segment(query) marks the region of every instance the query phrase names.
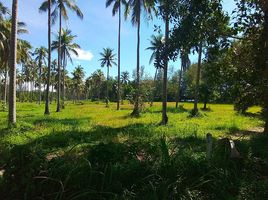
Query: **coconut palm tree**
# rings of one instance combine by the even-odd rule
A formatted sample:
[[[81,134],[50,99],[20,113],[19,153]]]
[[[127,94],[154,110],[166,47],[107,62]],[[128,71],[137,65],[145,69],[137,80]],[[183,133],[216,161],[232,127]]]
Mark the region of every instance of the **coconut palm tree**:
[[[61,48],[60,53],[61,51],[61,56],[60,56],[62,60],[61,62],[63,67],[63,70],[64,72],[67,66],[67,61],[70,60],[72,64],[73,63],[71,55],[78,55],[77,49],[81,48],[80,47],[77,43],[74,43],[74,39],[78,36],[72,34],[71,30],[67,29],[63,29],[62,31],[61,40]],[[62,104],[64,108],[65,92],[65,76],[62,76],[62,86],[63,84],[62,95],[63,102]],[[60,44],[59,43],[59,35],[55,42],[54,40],[52,43],[52,50],[58,49]]]
[[[79,100],[79,98],[81,91],[83,87],[82,88],[83,84],[83,80],[85,76],[85,73],[83,68],[80,65],[76,67],[72,73],[73,77],[72,79],[74,88],[76,92],[76,100]]]
[[[99,101],[100,97],[101,91],[101,87],[102,87],[104,80],[105,82],[105,77],[103,73],[100,69],[99,69],[92,73],[93,74],[89,77],[90,81],[90,82],[92,89],[93,94],[92,95],[92,100],[95,94],[96,94],[96,95]]]
[[[1,20],[0,21],[0,58],[1,64],[0,69],[1,67],[4,72],[5,79],[4,84],[5,82],[4,91],[4,107],[6,106],[7,92],[8,73],[9,69],[9,64],[11,48],[11,35],[12,23],[12,19],[3,19]],[[22,40],[18,39],[16,47],[17,51],[16,58],[19,62],[24,59],[21,57],[27,57],[28,52],[29,48],[31,48],[29,43],[24,40]],[[17,34],[26,33],[28,32],[25,27],[25,23],[21,22],[17,22],[17,27],[16,25],[17,33]]]
[[[11,30],[10,47],[9,66],[10,70],[9,99],[9,107],[8,122],[11,126],[12,125],[16,124],[16,74],[17,54],[17,32],[18,12],[18,0],[13,0],[12,5],[12,26]]]
[[[68,13],[67,11],[68,9],[76,13],[77,16],[81,19],[83,19],[83,14],[77,5],[75,0],[52,0],[51,2],[54,8],[51,14],[52,16],[52,23],[54,24],[58,16],[59,18],[59,29],[58,44],[59,42],[58,49],[58,77],[57,100],[57,112],[60,112],[60,86],[61,74],[60,74],[62,62],[61,55],[62,55],[61,50],[61,45],[62,25],[62,17],[66,22],[68,19]],[[40,8],[40,9],[44,11],[45,11],[48,9],[48,5],[47,0],[44,1]]]
[[[125,71],[123,72],[122,72],[121,76],[121,80],[122,84],[128,84],[129,80],[129,72]]]
[[[124,0],[106,0],[106,7],[112,6],[110,5],[113,4],[112,13],[113,17],[114,16],[118,13],[118,21],[119,19],[118,28],[118,69],[117,86],[117,90],[118,88],[117,95],[117,110],[121,109],[120,108],[120,97],[121,99],[120,92],[120,70],[121,60],[120,58],[121,54],[120,49],[121,51],[121,18],[122,4],[125,5],[125,9],[126,8],[127,2]],[[126,9],[125,10],[125,18],[126,16]]]
[[[113,53],[113,49],[108,48],[104,48],[102,53],[100,53],[101,57],[100,62],[101,60],[101,67],[107,67],[107,78],[106,83],[107,81],[106,86],[106,107],[110,106],[109,105],[108,90],[109,74],[109,68],[113,66],[114,65],[116,65],[115,60],[115,56],[117,56]]]
[[[168,51],[169,39],[169,32],[170,14],[170,6],[171,1],[169,0],[159,0],[160,6],[160,10],[162,10],[162,15],[165,25],[165,33],[164,48],[163,67],[163,72],[164,70],[163,79],[163,88],[162,107],[162,119],[161,123],[162,125],[166,125],[168,123],[167,108],[167,94],[168,70],[168,60],[169,62],[168,54],[167,49]]]
[[[153,61],[156,69],[154,79],[154,83],[155,85],[157,73],[160,68],[162,68],[161,59],[161,53],[163,46],[163,35],[161,34],[157,36],[153,35],[151,37],[150,44],[152,45],[145,50],[149,50],[153,51],[153,52],[150,58],[149,63],[150,65]],[[150,105],[151,107],[153,104],[154,95],[152,95],[152,97]],[[153,94],[155,94],[155,91],[156,87],[154,87],[154,91]]]
[[[48,67],[47,71],[46,86],[46,92],[45,99],[46,97],[45,104],[45,110],[44,114],[47,115],[51,114],[50,113],[49,108],[49,92],[51,77],[50,78],[51,70],[51,5],[52,1],[51,0],[47,0],[46,2],[45,0],[45,7],[43,3],[39,9],[40,12],[44,12],[44,10],[46,10],[48,11],[48,45]],[[46,8],[44,9],[42,7],[42,5]]]
[[[35,58],[35,60],[38,64],[38,71],[39,69],[38,78],[39,94],[39,99],[38,103],[40,106],[41,102],[41,93],[42,95],[41,87],[42,83],[41,83],[42,67],[45,62],[46,62],[47,54],[48,50],[45,47],[41,46],[40,48],[36,48],[34,52],[33,51],[33,56],[37,56]]]
[[[145,14],[149,14],[151,16],[152,11],[154,10],[155,0],[129,0],[127,6],[127,14],[130,10],[131,14],[131,21],[133,25],[133,26],[137,26],[137,57],[136,76],[136,91],[134,107],[132,114],[134,116],[139,116],[140,114],[140,31],[141,19],[141,15],[144,11]]]

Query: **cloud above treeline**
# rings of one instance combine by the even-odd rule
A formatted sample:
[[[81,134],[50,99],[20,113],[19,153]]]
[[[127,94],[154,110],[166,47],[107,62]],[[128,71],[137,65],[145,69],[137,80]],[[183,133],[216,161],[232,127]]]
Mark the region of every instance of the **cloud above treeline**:
[[[87,50],[80,49],[76,49],[76,50],[78,54],[78,56],[73,54],[71,55],[73,59],[78,60],[90,61],[92,60],[94,56],[91,51]]]

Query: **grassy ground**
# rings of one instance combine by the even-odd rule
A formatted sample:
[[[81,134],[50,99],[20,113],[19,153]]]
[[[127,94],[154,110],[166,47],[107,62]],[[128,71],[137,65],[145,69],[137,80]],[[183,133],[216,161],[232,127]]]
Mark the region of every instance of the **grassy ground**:
[[[211,170],[212,164],[207,164],[205,157],[206,146],[205,135],[211,132],[215,140],[226,137],[232,137],[236,139],[241,151],[247,156],[252,155],[248,150],[251,144],[255,145],[250,134],[256,135],[263,124],[260,115],[260,107],[252,107],[245,116],[234,113],[232,105],[225,105],[211,104],[208,111],[201,111],[199,117],[191,117],[190,111],[194,105],[187,103],[181,104],[180,109],[175,109],[175,103],[169,103],[168,110],[169,123],[166,127],[157,125],[161,120],[161,103],[155,103],[153,107],[147,108],[140,118],[131,118],[132,105],[124,104],[119,112],[115,110],[116,105],[112,103],[108,109],[101,103],[84,102],[80,105],[75,105],[69,102],[65,109],[59,113],[54,112],[55,104],[51,105],[51,116],[43,116],[44,106],[33,103],[19,103],[17,108],[18,112],[18,126],[9,130],[6,124],[7,112],[0,112],[0,169],[4,174],[1,179],[2,187],[0,191],[6,194],[6,199],[18,198],[23,194],[25,199],[39,198],[48,199],[89,199],[107,199],[203,199],[235,199],[245,194],[238,191],[251,186],[246,181],[256,179],[255,174],[244,180],[238,175],[235,181],[228,180],[233,174],[221,174],[220,170],[213,173],[223,159],[216,160]],[[225,182],[214,185],[208,184],[211,180],[221,178]],[[222,188],[225,183],[227,188],[222,194],[212,187]],[[203,170],[207,170],[213,174],[208,175]],[[176,190],[174,194],[169,189]],[[207,191],[214,189],[213,193]],[[195,175],[194,170],[199,171]],[[265,157],[264,163],[268,162]],[[229,165],[225,168],[230,170]],[[177,183],[181,177],[181,182]]]
[[[104,104],[88,103],[81,105],[75,105],[71,103],[67,105],[66,109],[59,113],[55,113],[55,105],[51,105],[52,114],[48,117],[43,115],[44,107],[33,103],[28,103],[18,104],[18,127],[13,130],[14,134],[8,134],[0,139],[11,145],[16,144],[22,144],[38,138],[43,137],[52,133],[59,133],[78,132],[82,135],[95,137],[94,134],[96,134],[96,141],[109,140],[109,139],[123,141],[131,137],[153,138],[165,135],[171,137],[177,136],[182,137],[192,135],[196,135],[200,137],[204,137],[206,133],[211,133],[215,137],[224,137],[240,131],[250,130],[262,126],[263,122],[260,118],[260,107],[255,107],[251,108],[247,116],[243,116],[235,113],[232,105],[222,105],[214,104],[210,105],[210,111],[202,112],[200,117],[191,117],[190,114],[193,105],[189,103],[184,103],[179,109],[175,109],[175,103],[169,103],[168,108],[168,112],[169,122],[168,126],[157,126],[161,119],[161,104],[156,102],[153,108],[147,108],[145,113],[139,118],[131,118],[130,114],[132,110],[132,105],[123,105],[120,111],[115,111],[115,104],[111,104],[110,108],[105,108]],[[0,111],[0,128],[1,132],[10,133],[10,130],[5,130],[6,126],[7,113]]]

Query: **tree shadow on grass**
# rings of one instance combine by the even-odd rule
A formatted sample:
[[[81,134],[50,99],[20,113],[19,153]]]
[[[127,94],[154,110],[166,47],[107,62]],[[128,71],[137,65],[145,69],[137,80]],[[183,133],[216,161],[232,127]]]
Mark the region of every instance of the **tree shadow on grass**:
[[[243,115],[243,116],[255,118],[262,120],[264,119],[262,113],[260,112],[255,113],[247,112],[241,115]]]
[[[48,135],[43,136],[31,141],[29,145],[33,144],[37,144],[41,146],[44,150],[48,150],[61,148],[65,148],[81,144],[95,144],[101,142],[113,142],[118,143],[121,141],[126,139],[135,141],[136,140],[141,140],[151,138],[153,137],[153,125],[135,124],[122,127],[118,128],[114,128],[106,126],[97,126],[88,131],[80,131],[76,129],[68,131],[54,131]]]
[[[70,199],[76,195],[83,197],[78,199],[115,199],[108,195],[116,194],[118,198],[127,188],[130,189],[140,190],[136,186],[140,185],[145,178],[152,177],[152,184],[154,184],[154,168],[159,169],[158,173],[169,180],[176,181],[177,172],[175,171],[168,176],[165,172],[165,167],[164,163],[165,149],[158,138],[149,142],[145,141],[132,142],[134,141],[127,141],[122,143],[112,142],[105,143],[101,142],[95,145],[89,146],[84,150],[83,154],[78,154],[75,151],[48,159],[46,155],[48,153],[43,149],[33,145],[36,141],[24,145],[20,145],[12,149],[3,178],[4,187],[0,191],[5,195],[3,199],[16,199],[27,194],[27,198],[32,199],[39,197],[43,199],[56,199],[57,195],[61,194],[61,199]],[[171,141],[168,148],[172,149],[172,146],[178,145],[182,148],[190,148],[204,142],[203,140],[196,140],[192,138],[185,138],[178,141]],[[54,133],[43,138],[41,142],[49,146],[57,144],[59,138]],[[148,129],[142,125],[135,125],[135,127],[127,126],[121,129],[121,131],[129,131],[132,135],[141,134],[135,130],[138,128],[145,130]],[[120,129],[115,129],[111,132],[112,129],[105,127],[97,127],[95,131],[101,131],[105,134],[116,134],[112,132]],[[77,142],[82,138],[81,134],[75,137],[69,134],[68,136]],[[181,165],[176,167],[174,164],[174,169],[182,169],[187,170],[188,166]],[[12,187],[12,192],[7,188]],[[141,189],[140,194],[145,192]],[[192,158],[189,154],[186,157]],[[191,143],[187,147],[186,143]],[[179,150],[176,150],[180,156]],[[91,191],[86,194],[85,191]],[[136,199],[145,199],[140,197]],[[187,163],[191,162],[187,160]],[[152,192],[148,191],[148,194]]]
[[[172,107],[167,107],[167,113],[181,113],[190,112],[190,110],[183,107],[184,106],[179,106],[178,108]],[[149,108],[144,112],[149,113],[160,113],[163,111],[161,110],[154,110]]]
[[[235,197],[240,190],[240,179],[244,176],[237,173],[235,177],[233,175],[236,166],[246,170],[243,165],[230,165],[232,168],[223,168],[227,173],[222,174],[222,169],[217,170],[214,166],[208,166],[205,159],[206,139],[193,136],[181,138],[173,138],[163,143],[160,138],[149,141],[142,140],[121,142],[113,139],[120,135],[129,135],[134,138],[144,137],[151,137],[153,133],[152,125],[135,124],[119,128],[113,128],[102,126],[96,126],[92,131],[86,132],[56,132],[12,149],[3,178],[3,186],[0,190],[4,195],[3,199],[18,199],[26,194],[28,199],[55,199],[59,196],[63,199],[116,199],[115,196],[122,200],[126,191],[132,191],[136,195],[134,199],[154,199],[150,195],[154,191],[158,191],[152,196],[161,199],[161,191],[166,189],[166,182],[158,182],[163,179],[169,183],[176,183],[172,189],[180,188],[179,192],[171,193],[170,199],[181,199],[173,195],[182,193],[194,185],[197,190],[206,193],[212,193],[218,199],[225,199],[226,195],[233,195],[230,191],[230,184],[232,184]],[[46,156],[46,148],[53,147],[65,147],[71,144],[79,144],[82,142],[92,143],[98,141],[96,144],[87,146],[82,155],[74,151],[48,160]],[[253,157],[257,155],[263,157],[267,156],[267,137],[256,137],[249,140],[238,145],[238,148],[244,146],[253,152]],[[265,175],[266,165],[262,163],[254,161],[253,165],[261,168],[256,168],[261,175]],[[102,136],[111,139],[111,141],[104,142]],[[36,143],[42,143],[44,148],[40,148]],[[147,188],[157,188],[154,190],[144,190],[145,186]],[[167,188],[172,187],[173,184],[169,184]],[[219,160],[223,156],[219,154]],[[178,177],[184,181],[178,181]],[[64,141],[59,145],[60,140]]]
[[[33,124],[36,125],[57,125],[55,124],[65,125],[78,126],[88,121],[88,122],[92,119],[88,117],[86,118],[78,118],[80,119],[74,118],[66,118],[62,119],[56,118],[44,118],[36,120],[33,121]]]
[[[228,135],[233,136],[237,138],[241,138],[242,139],[252,137],[260,136],[262,134],[263,130],[263,128],[255,128],[257,129],[247,130],[242,130],[238,129],[231,131],[228,132]]]

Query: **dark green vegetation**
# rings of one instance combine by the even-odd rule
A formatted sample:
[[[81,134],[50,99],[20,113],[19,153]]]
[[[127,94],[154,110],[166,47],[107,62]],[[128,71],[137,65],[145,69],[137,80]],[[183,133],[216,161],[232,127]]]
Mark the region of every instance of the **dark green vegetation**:
[[[246,116],[236,114],[231,105],[209,105],[210,111],[201,112],[199,117],[191,117],[192,104],[186,103],[175,110],[174,103],[168,105],[168,113],[170,117],[170,125],[163,127],[157,125],[160,119],[161,103],[155,103],[155,107],[151,107],[139,118],[130,117],[131,106],[127,104],[123,105],[121,111],[115,113],[116,104],[112,103],[109,109],[105,108],[104,103],[94,103],[84,102],[80,105],[67,102],[68,109],[60,113],[52,112],[50,117],[44,116],[40,105],[33,103],[18,104],[18,118],[20,122],[13,129],[6,129],[5,120],[8,113],[1,112],[0,130],[1,134],[0,144],[1,148],[0,159],[1,172],[4,172],[0,179],[1,197],[5,199],[74,199],[265,199],[268,189],[268,184],[266,179],[268,166],[267,143],[267,136],[261,136],[259,128],[264,123],[259,117],[260,108],[256,107],[250,109]],[[231,159],[226,141],[219,139],[227,137],[233,138],[242,158]],[[213,155],[211,161],[206,161],[206,143],[205,136],[207,132],[213,133]],[[57,107],[53,103],[52,108]]]
[[[72,61],[72,54],[77,55],[81,46],[75,42],[77,36],[61,22],[68,20],[69,10],[83,20],[83,14],[75,0],[45,0],[39,8],[39,12],[47,12],[48,47],[38,47],[34,50],[30,43],[19,38],[21,33],[27,33],[25,24],[18,21],[19,6],[20,0],[12,0],[12,12],[0,2],[0,90],[3,101],[0,111],[0,199],[7,199],[172,199],[229,199],[265,200],[268,195],[268,55],[268,7],[267,0],[237,0],[232,19],[223,9],[222,0],[106,0],[106,7],[113,5],[112,15],[118,14],[118,55],[114,54],[113,48],[104,48],[100,58],[100,67],[107,67],[107,78],[99,68],[86,78],[83,66],[76,66],[73,72],[68,73],[67,68]],[[120,51],[121,18],[123,13],[126,19],[130,19],[137,32],[136,67],[131,78],[128,71],[120,72],[120,58],[125,53]],[[154,25],[154,32],[158,34],[151,37],[151,46],[146,49],[152,51],[151,59],[156,69],[154,78],[146,74],[145,67],[140,64],[140,45],[142,41],[141,22],[142,16],[149,20],[156,18],[163,22],[162,26]],[[58,19],[59,29],[54,41],[51,41],[51,28]],[[112,66],[118,68],[117,77],[109,77],[109,70]],[[171,60],[181,60],[179,68],[168,66]],[[190,56],[193,52],[198,58],[198,63],[191,63]],[[52,61],[51,49],[56,52],[58,59]],[[42,109],[45,100],[45,117]]]

